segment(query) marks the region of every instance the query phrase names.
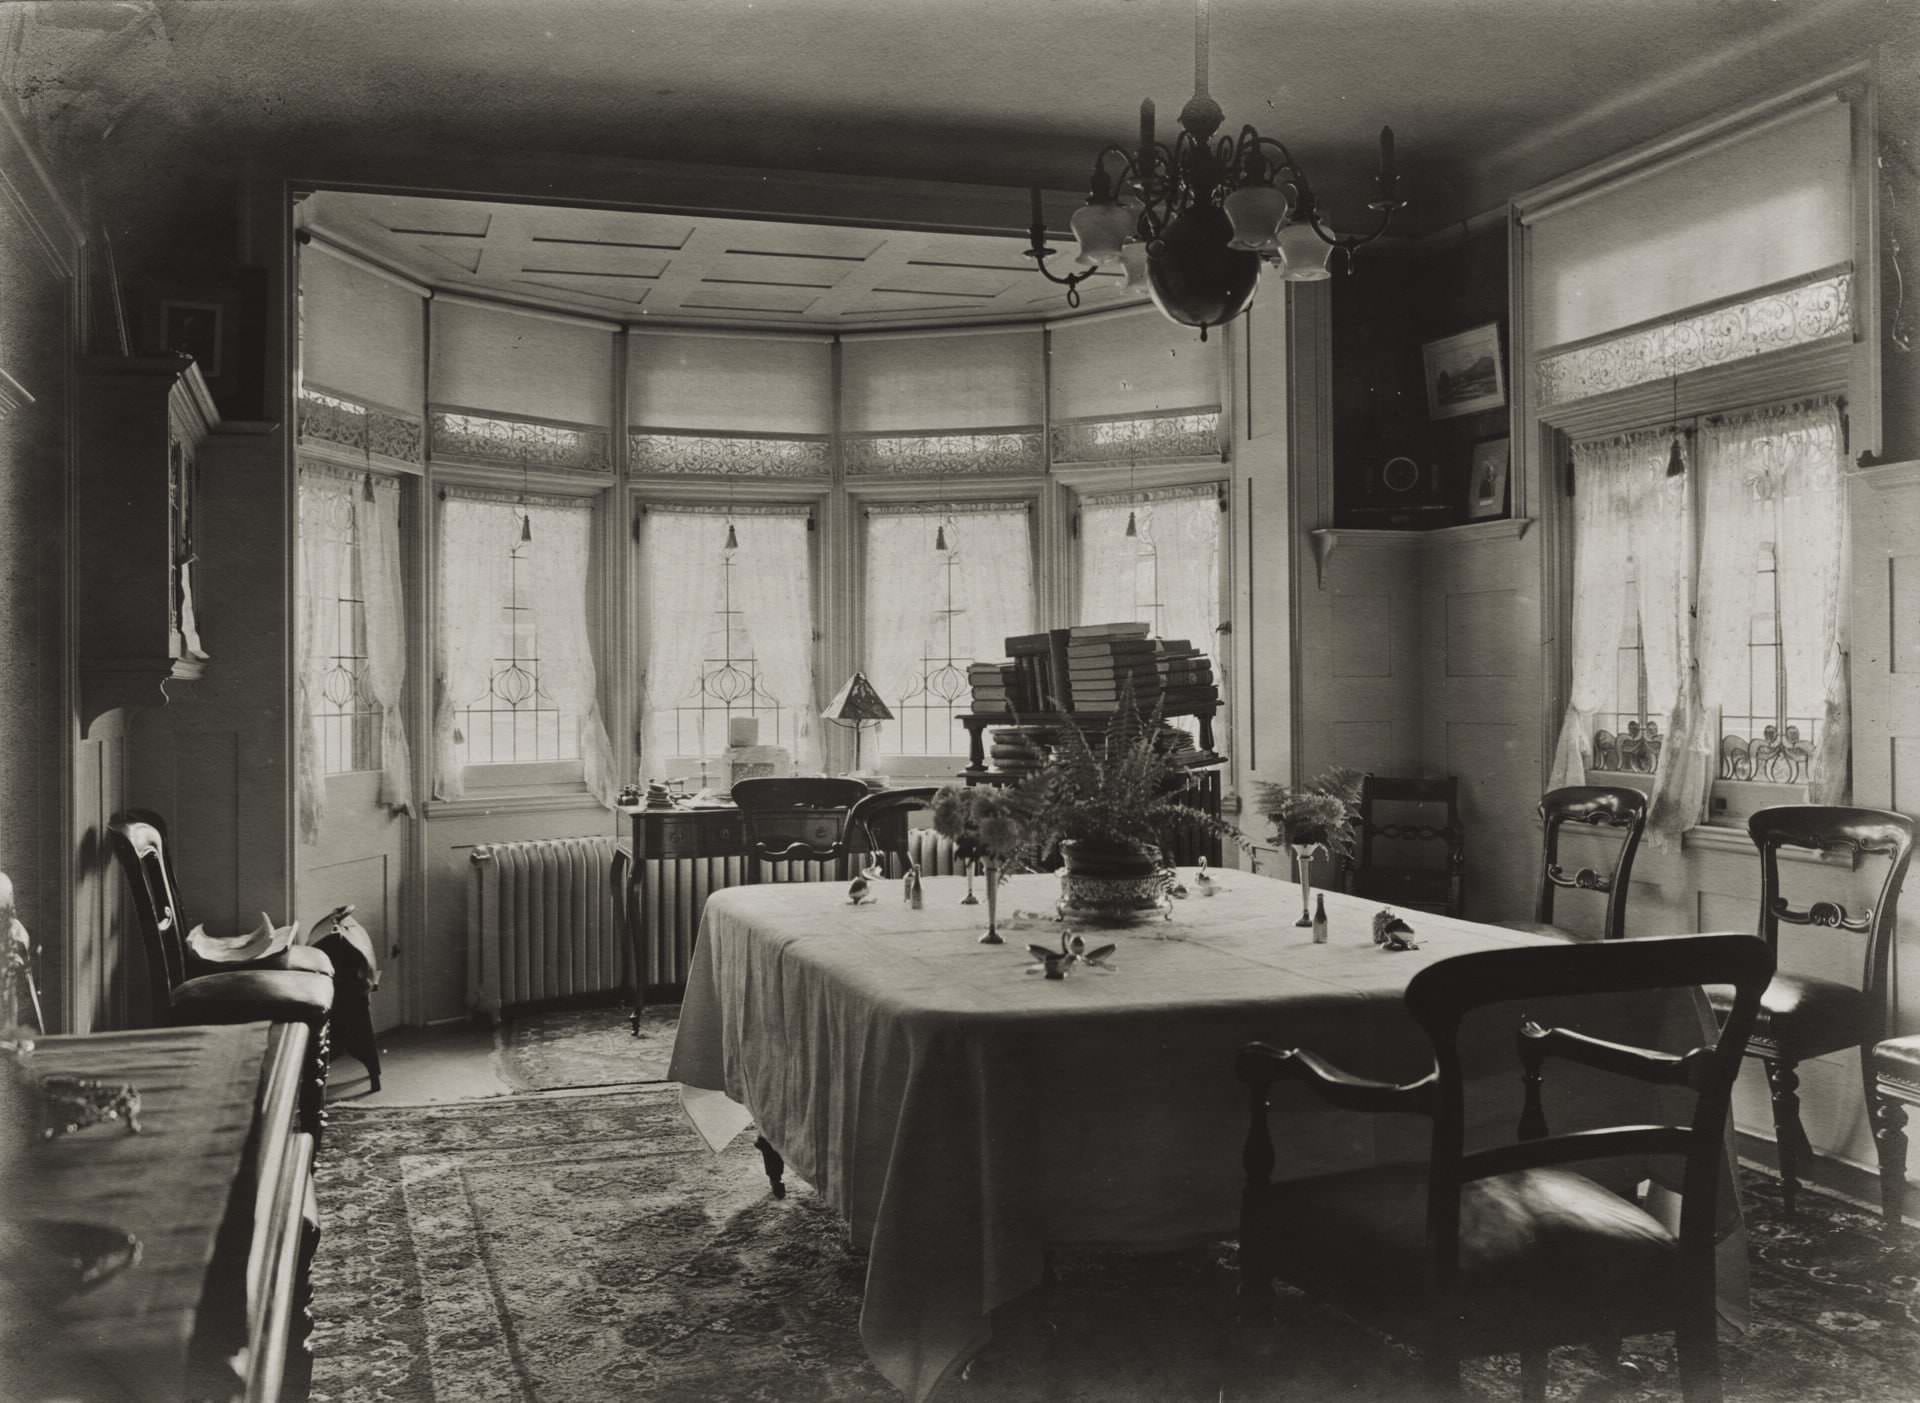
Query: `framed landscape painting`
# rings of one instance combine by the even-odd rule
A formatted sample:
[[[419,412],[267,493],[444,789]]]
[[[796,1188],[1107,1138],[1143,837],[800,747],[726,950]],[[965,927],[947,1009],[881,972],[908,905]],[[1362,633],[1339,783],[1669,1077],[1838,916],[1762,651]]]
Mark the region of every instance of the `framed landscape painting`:
[[[1502,407],[1506,402],[1497,322],[1423,344],[1422,348],[1430,418],[1441,419]]]

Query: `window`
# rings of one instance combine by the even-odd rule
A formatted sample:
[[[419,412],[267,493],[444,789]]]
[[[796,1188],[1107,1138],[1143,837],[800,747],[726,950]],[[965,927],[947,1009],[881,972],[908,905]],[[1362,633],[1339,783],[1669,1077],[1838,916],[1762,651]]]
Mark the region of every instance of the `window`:
[[[303,502],[302,529],[315,534],[302,556],[314,566],[303,582],[323,669],[311,705],[311,721],[316,729],[322,773],[331,774],[379,769],[382,709],[370,685],[366,610],[356,496],[351,484],[335,480],[324,490],[302,486],[303,497],[312,493],[311,511]]]
[[[756,722],[756,744],[784,749],[802,768],[817,764],[812,569],[812,518],[806,506],[757,504],[737,506],[672,504],[647,506],[640,534],[639,580],[644,641],[643,752],[649,763],[657,759],[717,759],[729,749],[732,721],[748,717]]]
[[[865,547],[866,672],[895,717],[875,730],[880,755],[949,756],[968,753],[968,737],[957,719],[972,708],[967,669],[974,662],[1004,659],[1006,638],[1031,631],[1035,610],[1029,512],[1026,502],[954,502],[942,504],[874,505],[868,508]]]
[[[1656,801],[1670,786],[1678,809],[1696,815],[1711,783],[1730,818],[1758,805],[1726,786],[1761,783],[1794,786],[1802,797],[1839,798],[1844,787],[1846,756],[1844,672],[1846,521],[1842,490],[1844,436],[1838,400],[1826,398],[1698,421],[1674,471],[1674,430],[1664,429],[1579,442],[1574,447],[1573,690],[1554,783],[1579,783],[1587,770],[1653,777]],[[1677,762],[1687,755],[1710,757],[1692,768]]]
[[[594,539],[595,516],[591,499],[560,497],[519,498],[465,489],[448,489],[440,513],[436,721],[438,791],[443,799],[463,798],[471,769],[484,784],[586,784],[595,794],[610,798],[614,784],[612,759],[599,709],[588,601],[597,596]]]

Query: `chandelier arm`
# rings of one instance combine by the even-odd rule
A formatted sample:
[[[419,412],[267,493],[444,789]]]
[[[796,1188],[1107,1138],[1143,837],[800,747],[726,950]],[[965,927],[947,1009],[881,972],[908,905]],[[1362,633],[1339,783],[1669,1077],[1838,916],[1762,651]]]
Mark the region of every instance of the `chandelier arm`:
[[[1316,234],[1327,244],[1350,252],[1371,242],[1386,233],[1397,207],[1382,210],[1379,224],[1369,234],[1338,236],[1329,232],[1321,223],[1317,209],[1308,213],[1307,219]]]

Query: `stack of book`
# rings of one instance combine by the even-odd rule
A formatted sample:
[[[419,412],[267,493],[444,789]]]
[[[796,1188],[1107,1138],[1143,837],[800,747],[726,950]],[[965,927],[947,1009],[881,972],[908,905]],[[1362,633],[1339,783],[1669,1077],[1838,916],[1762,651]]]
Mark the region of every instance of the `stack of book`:
[[[1180,715],[1218,702],[1211,660],[1186,640],[1151,638],[1146,623],[1122,622],[1079,626],[1065,631],[1065,665],[1072,710],[1084,714],[1114,714],[1125,708],[1147,713],[1157,708],[1167,715]]]
[[[997,714],[1030,709],[1018,695],[1018,676],[1016,668],[1010,664],[983,662],[970,664],[967,671],[971,695],[971,710],[977,713]]]

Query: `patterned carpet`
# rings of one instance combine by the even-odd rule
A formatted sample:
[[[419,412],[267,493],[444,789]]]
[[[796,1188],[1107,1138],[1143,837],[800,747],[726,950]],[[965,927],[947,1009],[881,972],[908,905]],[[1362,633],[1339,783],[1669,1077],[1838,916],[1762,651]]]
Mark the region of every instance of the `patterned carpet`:
[[[324,1234],[316,1265],[315,1398],[324,1403],[554,1403],[629,1399],[681,1403],[836,1403],[900,1397],[868,1364],[856,1332],[864,1267],[834,1215],[792,1176],[787,1200],[773,1201],[747,1138],[715,1158],[686,1125],[668,1087],[595,1094],[508,1097],[459,1105],[387,1110],[335,1108],[319,1175]],[[1003,1309],[969,1380],[944,1385],[937,1399],[985,1403],[1406,1400],[1416,1395],[1412,1357],[1332,1310],[1286,1296],[1275,1328],[1252,1338],[1232,1326],[1232,1246],[1169,1255],[1061,1254],[1048,1290]],[[1727,1398],[1755,1403],[1911,1403],[1920,1393],[1920,1233],[1909,1231],[1896,1251],[1883,1246],[1876,1218],[1828,1196],[1805,1194],[1799,1223],[1782,1222],[1774,1180],[1746,1170],[1743,1185],[1753,1240],[1754,1329],[1723,1336]],[[1645,1382],[1617,1385],[1598,1375],[1582,1350],[1555,1352],[1553,1399],[1677,1399],[1670,1350],[1661,1336],[1634,1343],[1649,1365]],[[1468,1393],[1475,1400],[1517,1397],[1517,1369],[1498,1359],[1473,1365]]]
[[[515,1018],[498,1033],[498,1060],[502,1075],[516,1090],[537,1091],[597,1087],[661,1081],[666,1075],[679,1009],[678,1004],[658,1004],[644,1009],[638,1038],[632,1035],[629,1013],[625,1006],[547,1012]]]

